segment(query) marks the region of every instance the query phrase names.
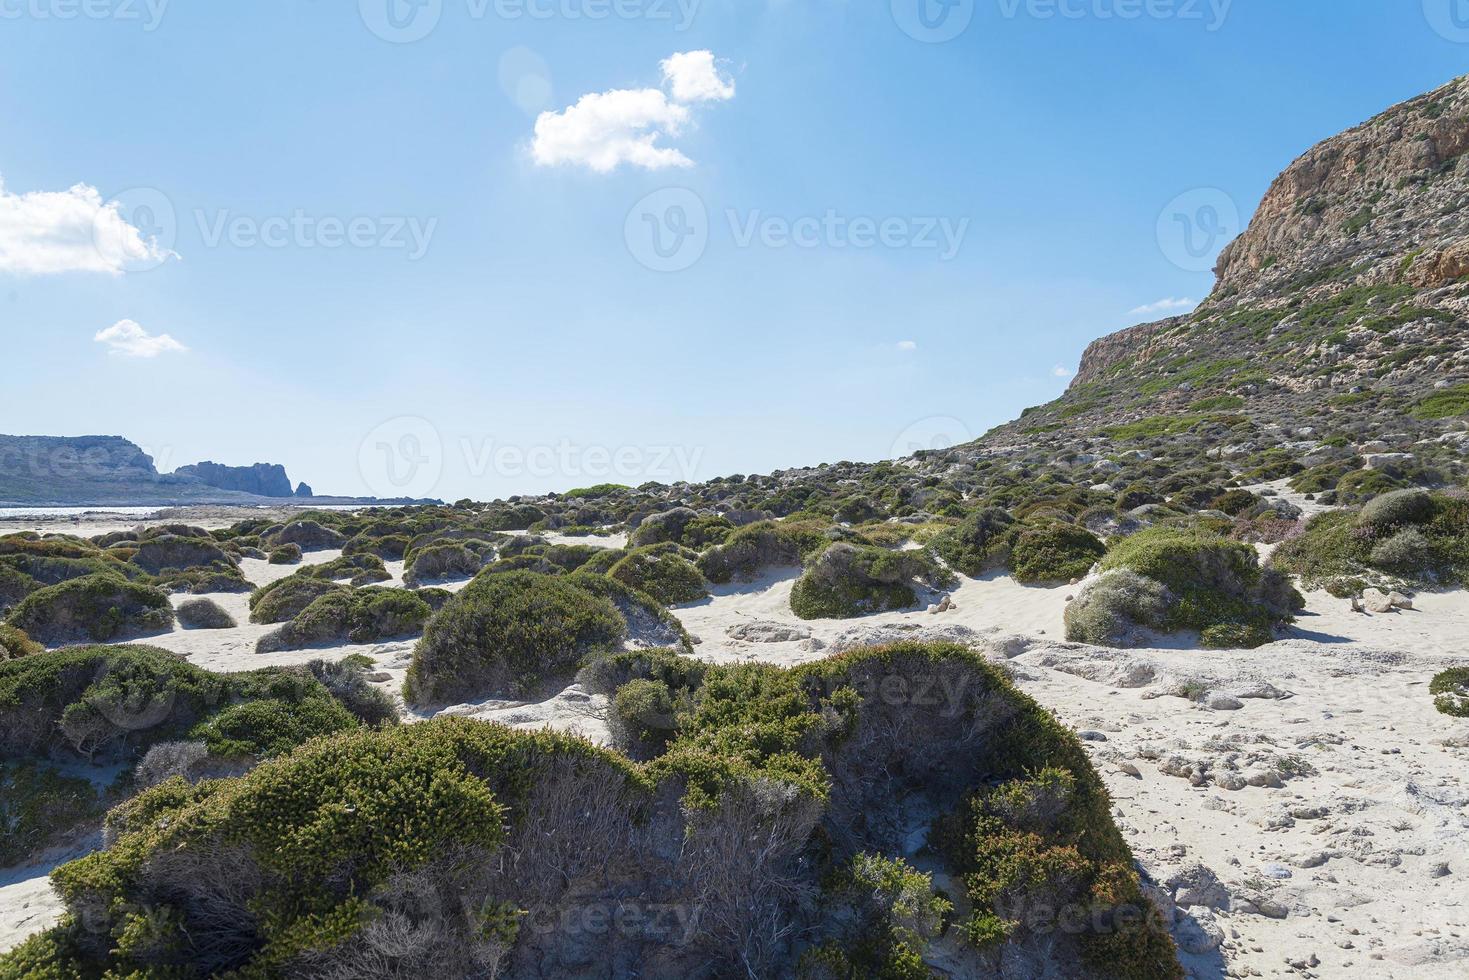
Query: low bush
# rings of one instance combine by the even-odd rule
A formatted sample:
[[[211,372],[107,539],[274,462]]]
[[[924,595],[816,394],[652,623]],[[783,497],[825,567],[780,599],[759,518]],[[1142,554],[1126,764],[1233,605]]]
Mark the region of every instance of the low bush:
[[[338,701],[362,723],[371,727],[380,727],[398,724],[399,719],[393,698],[383,690],[372,685],[367,678],[367,665],[363,659],[355,656],[334,662],[315,660],[308,663],[307,669]]]
[[[1067,640],[1102,646],[1133,646],[1133,632],[1139,628],[1162,631],[1165,627],[1172,598],[1163,584],[1125,568],[1117,568],[1104,573],[1080,592],[1064,611]]]
[[[1435,708],[1444,714],[1456,717],[1469,718],[1469,667],[1459,667],[1445,670],[1434,677],[1430,684],[1430,694],[1435,695]]]
[[[434,542],[414,550],[404,572],[404,583],[416,587],[421,583],[474,576],[495,558],[495,546],[489,542],[475,539]]]
[[[16,627],[0,623],[0,661],[8,660],[43,652],[45,648],[40,644],[35,642],[22,630]]]
[[[251,622],[259,624],[281,623],[291,620],[318,598],[331,593],[345,592],[349,588],[330,581],[296,573],[263,586],[252,593],[248,601]]]
[[[686,528],[699,517],[696,511],[687,507],[678,507],[645,517],[629,536],[629,547],[635,548],[664,543],[683,544],[683,536]]]
[[[167,631],[174,623],[174,614],[167,595],[159,589],[133,582],[111,574],[98,574],[66,581],[31,593],[16,606],[7,619],[7,624],[24,631],[35,640],[51,646],[87,640],[100,641]]]
[[[1299,575],[1308,588],[1326,587],[1331,581],[1357,579],[1366,584],[1394,584],[1453,585],[1469,583],[1469,502],[1447,494],[1408,490],[1380,496],[1355,513],[1347,510],[1326,511],[1313,517],[1300,535],[1286,541],[1272,554],[1271,566]]]
[[[546,684],[567,678],[590,652],[616,649],[626,634],[626,624],[611,601],[593,594],[568,577],[514,572],[477,577],[431,619],[414,651],[405,686],[405,697],[415,704],[438,704],[498,694],[517,697],[539,692]]]
[[[1093,534],[1081,527],[1058,523],[1042,527],[1025,529],[1016,536],[1012,549],[1011,564],[1016,581],[1030,584],[1068,581],[1086,576],[1106,551],[1106,546]]]
[[[268,563],[275,565],[285,565],[296,564],[302,561],[304,554],[299,545],[293,543],[289,543],[273,549],[268,554]]]
[[[265,698],[229,705],[189,732],[189,738],[203,742],[211,756],[227,758],[245,756],[262,759],[284,754],[313,738],[357,728],[357,719],[322,687],[317,693],[291,698]]]
[[[710,582],[724,584],[734,580],[751,581],[770,568],[798,566],[806,554],[826,543],[823,526],[811,521],[768,521],[749,525],[733,532],[722,545],[715,546],[703,554],[697,562],[699,569]]]
[[[607,571],[608,576],[633,588],[645,592],[664,605],[691,602],[708,596],[709,592],[703,575],[691,559],[691,554],[674,544],[663,544],[632,549]]]
[[[295,544],[304,551],[312,551],[344,548],[347,538],[339,532],[312,519],[300,519],[282,526],[264,529],[260,534],[262,546],[267,550],[273,550],[289,544]]]
[[[183,570],[198,568],[210,568],[216,565],[233,566],[235,561],[210,537],[187,537],[170,534],[164,534],[140,542],[131,562],[145,571],[157,575],[166,569]]]
[[[133,645],[68,648],[0,663],[0,759],[51,758],[94,761],[135,759],[158,741],[177,741],[227,708],[255,701],[272,700],[294,705],[312,699],[331,698],[329,691],[303,670],[277,668],[238,674],[217,674],[198,668],[179,656],[155,648]]]
[[[34,857],[80,824],[99,818],[105,809],[105,797],[88,779],[66,775],[49,766],[28,762],[0,762],[0,868],[12,867]]]
[[[894,551],[881,548],[837,542],[826,548],[808,567],[792,588],[790,603],[792,611],[802,619],[849,618],[871,613],[905,608],[916,604],[915,581],[934,589],[952,584],[952,576],[923,551]]]
[[[280,628],[260,638],[256,652],[274,652],[347,642],[358,644],[372,643],[396,637],[404,637],[418,634],[433,613],[427,602],[409,590],[369,587],[360,589],[340,589],[326,593],[314,600]]]
[[[231,615],[214,601],[207,599],[192,599],[181,603],[176,610],[176,616],[180,625],[187,629],[231,629],[237,625]]]
[[[1206,646],[1256,646],[1273,639],[1272,626],[1292,620],[1294,612],[1304,604],[1285,576],[1273,569],[1261,569],[1255,549],[1197,526],[1159,525],[1116,542],[1101,562],[1103,577],[1087,586],[1066,611],[1067,639],[1109,645],[1132,645],[1134,628],[1169,632],[1186,629],[1201,631]]]
[[[1410,488],[1387,493],[1373,499],[1364,505],[1359,513],[1357,523],[1361,526],[1368,526],[1379,529],[1425,523],[1433,518],[1435,511],[1434,498],[1426,489]]]
[[[1017,529],[1014,520],[1008,512],[999,508],[984,508],[967,516],[958,526],[935,537],[932,543],[934,551],[958,572],[967,576],[976,577],[1009,564]]]

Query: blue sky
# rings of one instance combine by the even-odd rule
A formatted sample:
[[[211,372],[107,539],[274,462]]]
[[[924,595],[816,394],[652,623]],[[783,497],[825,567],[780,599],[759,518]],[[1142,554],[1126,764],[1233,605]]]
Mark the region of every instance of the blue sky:
[[[1469,10],[1454,20],[1450,0],[1402,3],[1238,0],[957,0],[951,10],[926,0],[420,0],[422,7],[386,0],[227,4],[155,0],[0,0],[0,344],[7,366],[0,432],[125,435],[169,469],[207,457],[226,463],[279,462],[323,492],[489,497],[594,483],[709,477],[845,459],[873,460],[982,431],[1060,393],[1090,339],[1153,316],[1132,310],[1208,294],[1210,256],[1236,231],[1229,210],[1247,217],[1275,175],[1309,145],[1465,71],[1469,61]],[[90,258],[73,248],[79,221],[93,228]]]

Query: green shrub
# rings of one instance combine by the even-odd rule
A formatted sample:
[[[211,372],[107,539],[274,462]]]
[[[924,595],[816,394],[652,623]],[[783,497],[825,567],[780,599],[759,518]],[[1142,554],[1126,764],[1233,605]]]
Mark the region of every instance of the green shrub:
[[[291,543],[274,549],[268,553],[268,563],[275,565],[286,565],[299,563],[303,558],[303,552],[299,545]]]
[[[588,653],[617,648],[627,630],[623,619],[610,601],[595,595],[569,578],[523,572],[476,577],[430,621],[414,651],[404,695],[416,704],[433,704],[499,694],[519,696],[539,691],[547,682],[563,679],[574,671]]]
[[[1358,517],[1359,525],[1383,528],[1424,523],[1434,517],[1435,509],[1433,497],[1427,490],[1412,488],[1390,492],[1374,498],[1363,506]]]
[[[208,599],[193,599],[181,603],[175,612],[180,625],[187,629],[227,629],[234,628],[236,624],[232,616],[215,602]]]
[[[11,625],[0,624],[0,661],[10,660],[43,652],[45,648],[40,644],[36,643],[22,630]]]
[[[1285,576],[1273,570],[1261,570],[1255,548],[1192,525],[1158,525],[1116,542],[1101,562],[1104,578],[1084,591],[1067,611],[1068,637],[1082,641],[1115,643],[1130,625],[1169,631],[1190,629],[1202,631],[1206,645],[1223,644],[1256,646],[1273,638],[1272,625],[1292,620],[1294,612],[1304,604]],[[1105,572],[1127,571],[1138,577],[1108,577]],[[1164,587],[1162,593],[1148,582]]]
[[[42,583],[0,560],[0,616],[5,613],[30,594],[44,587]]]
[[[648,594],[664,605],[691,602],[708,596],[709,592],[702,573],[677,545],[663,544],[637,548],[630,551],[606,572],[609,577]]]
[[[950,584],[953,579],[922,551],[898,551],[839,542],[828,546],[810,565],[793,586],[790,601],[792,611],[802,619],[850,618],[871,613],[906,608],[916,603],[915,581],[934,587]]]
[[[1106,572],[1080,592],[1073,601],[1067,604],[1064,614],[1067,640],[1103,646],[1128,646],[1130,631],[1139,627],[1160,631],[1165,630],[1172,598],[1164,585],[1129,569],[1119,568]]]
[[[1469,667],[1459,667],[1445,670],[1434,677],[1430,684],[1430,694],[1435,695],[1435,705],[1438,711],[1450,716],[1469,718]]]
[[[265,758],[286,753],[314,737],[345,731],[357,727],[358,721],[344,706],[322,689],[320,694],[289,700],[271,698],[235,704],[225,708],[191,731],[189,737],[204,742],[212,755],[223,757],[251,756]]]
[[[1436,391],[1419,400],[1412,408],[1411,414],[1420,419],[1441,419],[1469,415],[1469,385],[1461,385],[1455,388]]]
[[[250,622],[260,624],[282,623],[292,619],[319,598],[327,594],[347,591],[347,587],[330,581],[296,573],[268,584],[256,590],[249,598]]]
[[[1042,527],[1025,529],[1018,534],[1013,547],[1011,560],[1014,577],[1022,583],[1041,583],[1066,581],[1085,577],[1097,561],[1106,551],[1105,545],[1094,535],[1083,528],[1060,523]]]
[[[1390,537],[1377,542],[1373,547],[1368,560],[1373,567],[1411,576],[1416,576],[1431,568],[1433,545],[1427,536],[1416,527],[1409,527],[1397,532]]]
[[[158,574],[167,569],[182,570],[220,565],[233,567],[234,561],[212,538],[164,534],[140,542],[131,562],[151,574]]]
[[[178,656],[155,648],[133,645],[118,647],[81,647],[42,653],[0,663],[0,757],[19,759],[65,754],[67,749],[89,760],[135,758],[156,742],[177,740],[230,706],[266,699],[294,704],[330,695],[324,687],[303,671],[278,668],[239,674],[215,674],[197,667]]]
[[[734,580],[751,581],[770,568],[798,566],[807,553],[826,544],[824,528],[811,521],[785,521],[781,522],[761,522],[738,529],[729,536],[724,544],[710,549],[697,562],[699,569],[710,582],[723,585]]]
[[[1411,490],[1380,496],[1357,513],[1340,510],[1321,513],[1309,520],[1303,534],[1282,544],[1272,555],[1271,565],[1298,575],[1309,588],[1323,587],[1336,580],[1359,580],[1364,584],[1383,581],[1385,575],[1400,578],[1413,584],[1450,585],[1469,582],[1469,501],[1442,494]]]
[[[1009,513],[1000,508],[981,508],[969,515],[956,527],[937,535],[932,542],[933,550],[953,568],[966,576],[977,577],[989,571],[1008,565],[1015,536],[1015,522]]]
[[[802,963],[805,978],[873,977],[888,980],[926,980],[934,974],[923,963],[922,950],[944,930],[954,905],[947,899],[934,893],[932,876],[916,870],[900,858],[890,858],[877,854],[864,853],[856,855],[848,866],[833,876],[825,891],[836,917],[851,922],[850,931],[810,951]]]
[[[1237,516],[1253,508],[1261,500],[1252,493],[1243,489],[1233,489],[1222,494],[1212,501],[1211,508],[1232,516]]]
[[[132,582],[111,574],[99,574],[66,581],[31,593],[10,613],[6,623],[24,631],[37,641],[50,645],[87,640],[101,641],[168,630],[173,624],[174,614],[166,594],[153,587]]]
[[[83,823],[100,817],[105,809],[103,799],[91,782],[83,778],[65,775],[50,767],[28,762],[0,762],[0,868],[13,867],[33,857],[60,837]]]
[[[258,653],[307,648],[314,645],[347,642],[361,644],[417,634],[433,613],[428,603],[412,591],[371,587],[360,589],[341,589],[321,595],[279,629],[261,638],[257,645]]]
[[[489,542],[477,539],[434,542],[413,550],[404,573],[404,582],[412,587],[425,582],[473,576],[495,558],[495,546]]]

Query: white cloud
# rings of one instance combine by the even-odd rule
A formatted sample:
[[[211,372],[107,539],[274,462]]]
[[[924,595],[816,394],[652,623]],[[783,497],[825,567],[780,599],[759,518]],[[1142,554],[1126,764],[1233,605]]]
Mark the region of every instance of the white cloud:
[[[673,100],[679,103],[690,103],[708,101],[727,101],[735,97],[735,83],[718,74],[713,53],[707,50],[702,50],[675,54],[661,62],[662,74],[670,86]]]
[[[110,354],[130,357],[151,358],[165,352],[182,352],[188,349],[168,334],[151,335],[135,321],[124,319],[110,327],[100,331],[94,337],[94,341],[107,345]]]
[[[1058,364],[1053,368],[1051,373],[1053,377],[1060,378],[1068,378],[1074,373],[1067,367]]]
[[[119,275],[134,263],[156,263],[176,255],[151,238],[147,238],[124,218],[117,202],[104,202],[96,188],[80,183],[63,192],[8,193],[0,178],[0,271],[23,275],[44,275],[68,272],[90,272]]]
[[[1190,298],[1177,298],[1169,297],[1157,301],[1153,303],[1137,307],[1129,311],[1129,315],[1149,315],[1180,310],[1191,310],[1197,306],[1197,301]]]
[[[901,351],[915,351],[918,346],[916,342],[911,340],[905,340],[897,343],[896,348]]]
[[[663,137],[676,137],[692,119],[691,104],[734,98],[734,84],[720,76],[709,51],[677,53],[660,63],[664,77],[672,95],[659,88],[619,89],[585,95],[561,112],[542,112],[536,120],[531,152],[537,164],[547,166],[565,164],[580,165],[598,173],[609,173],[624,163],[650,170],[692,166],[694,162],[677,148],[658,144]]]
[[[616,90],[585,95],[574,105],[561,112],[544,112],[537,118],[532,152],[537,163],[546,166],[566,163],[583,165],[598,173],[608,173],[624,162],[650,170],[692,166],[692,161],[677,149],[655,145],[662,135],[675,135],[689,118],[689,109],[669,102],[661,89],[638,90]]]

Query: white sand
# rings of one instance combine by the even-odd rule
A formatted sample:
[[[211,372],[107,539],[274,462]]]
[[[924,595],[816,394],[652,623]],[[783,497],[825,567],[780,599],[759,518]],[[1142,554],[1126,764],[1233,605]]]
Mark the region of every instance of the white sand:
[[[957,609],[934,615],[920,609],[842,621],[801,622],[788,609],[796,569],[784,569],[753,583],[720,587],[712,598],[676,608],[703,659],[724,663],[756,660],[788,666],[828,655],[845,644],[904,635],[971,641],[1006,663],[1020,687],[1077,729],[1114,796],[1117,820],[1146,869],[1191,905],[1179,911],[1175,932],[1193,976],[1469,977],[1469,723],[1436,713],[1426,683],[1444,665],[1469,662],[1469,592],[1420,593],[1412,611],[1375,615],[1352,613],[1347,602],[1314,592],[1290,638],[1256,651],[1197,651],[1190,637],[1169,638],[1162,649],[1120,651],[1065,644],[1062,613],[1077,587],[1031,588],[1000,576],[965,581],[951,593]],[[390,678],[382,686],[396,693],[411,656],[412,641],[261,656],[252,652],[255,640],[270,628],[248,625],[245,595],[215,595],[242,625],[231,631],[175,631],[141,641],[180,652],[210,670],[238,670],[367,652]],[[604,701],[573,687],[542,704],[490,701],[441,710],[533,729],[549,724],[604,741]],[[55,860],[0,877],[0,950],[54,921],[59,908],[43,877]],[[808,635],[823,647],[795,638],[766,643],[731,638],[727,631],[755,623]],[[295,569],[246,560],[244,574],[259,585]],[[1187,686],[1218,708],[1173,696]],[[307,562],[329,561],[337,552],[314,552]],[[609,539],[569,539],[615,546]]]

